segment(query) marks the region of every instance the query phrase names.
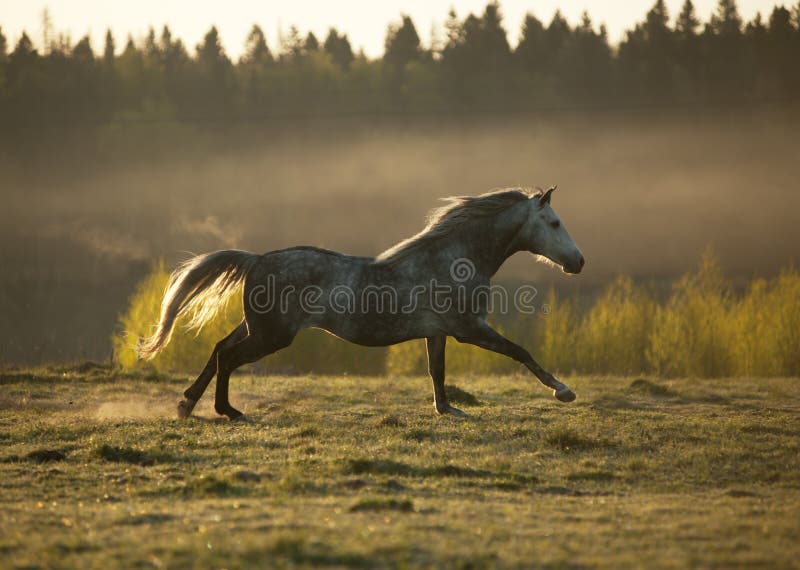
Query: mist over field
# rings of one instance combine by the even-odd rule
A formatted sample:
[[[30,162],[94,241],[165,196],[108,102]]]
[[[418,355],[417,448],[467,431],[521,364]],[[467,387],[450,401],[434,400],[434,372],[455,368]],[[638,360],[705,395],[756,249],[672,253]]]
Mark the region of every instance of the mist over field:
[[[375,255],[423,227],[425,214],[444,196],[481,193],[497,187],[560,185],[552,203],[588,260],[582,276],[572,279],[524,254],[516,254],[496,276],[498,281],[526,281],[540,287],[579,287],[590,292],[618,273],[656,282],[675,277],[694,266],[705,248],[713,248],[727,276],[739,282],[756,275],[771,275],[798,258],[800,237],[798,226],[800,162],[797,112],[720,109],[702,113],[657,108],[582,114],[566,111],[481,117],[427,118],[410,122],[333,119],[280,124],[270,135],[259,134],[259,123],[222,130],[204,125],[130,124],[107,130],[105,143],[84,144],[78,134],[65,132],[66,147],[47,157],[5,161],[0,177],[3,195],[0,293],[0,330],[4,359],[33,361],[108,357],[110,332],[129,294],[157,258],[172,264],[193,253],[233,247],[262,252],[304,243],[360,255]]]

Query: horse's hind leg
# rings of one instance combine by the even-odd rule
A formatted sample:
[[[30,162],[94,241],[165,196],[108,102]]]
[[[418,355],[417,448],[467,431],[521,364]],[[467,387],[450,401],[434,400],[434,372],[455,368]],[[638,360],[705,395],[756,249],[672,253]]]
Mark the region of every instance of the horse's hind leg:
[[[242,418],[243,414],[229,403],[229,382],[230,374],[237,368],[245,364],[256,361],[291,344],[295,334],[267,338],[262,333],[252,333],[236,344],[224,348],[219,351],[218,358],[215,409],[218,414],[228,416],[232,421]]]
[[[447,398],[445,387],[445,352],[446,335],[426,338],[429,366],[429,373],[433,381],[434,395],[434,403],[436,411],[440,414],[450,414],[456,416],[467,416],[467,414],[461,410],[450,405]]]
[[[196,404],[202,396],[207,387],[217,372],[217,363],[219,351],[240,341],[247,336],[247,326],[245,321],[242,321],[229,335],[217,343],[205,367],[193,384],[184,392],[185,399],[178,403],[178,414],[179,418],[185,418],[189,417]]]

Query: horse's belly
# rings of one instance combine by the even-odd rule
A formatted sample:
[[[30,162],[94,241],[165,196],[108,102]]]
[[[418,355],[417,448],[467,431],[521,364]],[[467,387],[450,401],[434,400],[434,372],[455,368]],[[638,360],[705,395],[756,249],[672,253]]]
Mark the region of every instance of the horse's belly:
[[[335,319],[321,319],[311,325],[325,330],[338,337],[353,343],[365,346],[386,346],[417,338],[422,338],[436,334],[435,330],[426,324],[425,319],[416,318],[403,318],[399,317],[387,318],[371,315],[340,315]]]

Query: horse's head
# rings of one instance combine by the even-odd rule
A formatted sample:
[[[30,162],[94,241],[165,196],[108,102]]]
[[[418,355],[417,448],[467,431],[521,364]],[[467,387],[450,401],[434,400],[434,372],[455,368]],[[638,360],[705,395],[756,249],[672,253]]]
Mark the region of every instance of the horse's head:
[[[551,196],[556,187],[554,186],[549,189],[531,198],[527,203],[528,213],[527,219],[521,231],[522,244],[523,248],[535,254],[545,258],[560,266],[565,273],[576,274],[582,270],[585,260],[580,250],[550,205]]]

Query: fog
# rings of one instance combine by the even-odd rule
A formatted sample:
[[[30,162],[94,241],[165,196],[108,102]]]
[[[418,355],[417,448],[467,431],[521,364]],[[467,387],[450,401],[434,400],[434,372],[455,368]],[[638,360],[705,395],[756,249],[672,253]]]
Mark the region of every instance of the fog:
[[[721,111],[713,116],[654,116],[654,110],[640,113],[611,113],[588,117],[561,112],[550,116],[510,115],[467,120],[433,118],[411,122],[322,120],[312,123],[244,126],[222,133],[185,126],[121,125],[90,144],[71,134],[61,148],[33,157],[11,150],[2,158],[0,232],[0,360],[34,362],[107,357],[117,315],[149,266],[161,257],[171,264],[192,253],[233,247],[262,252],[294,245],[314,245],[360,255],[375,255],[421,228],[427,211],[442,197],[455,194],[478,194],[498,187],[559,185],[552,204],[588,260],[583,274],[571,278],[518,253],[499,272],[497,280],[524,280],[539,286],[598,288],[619,272],[639,279],[665,281],[693,267],[706,247],[716,252],[727,275],[735,280],[773,274],[799,258],[800,150],[797,114]]]

